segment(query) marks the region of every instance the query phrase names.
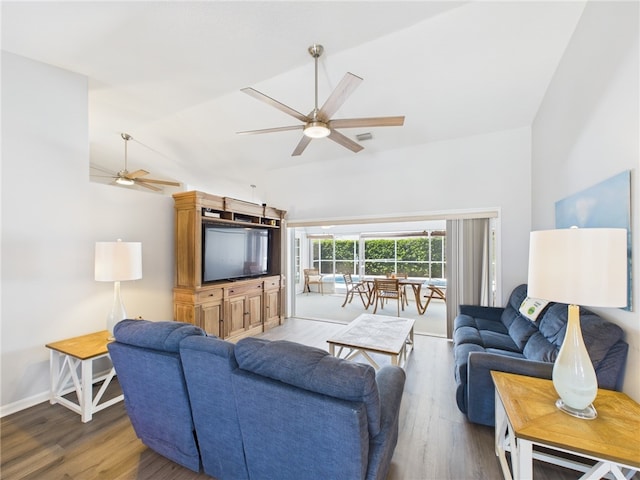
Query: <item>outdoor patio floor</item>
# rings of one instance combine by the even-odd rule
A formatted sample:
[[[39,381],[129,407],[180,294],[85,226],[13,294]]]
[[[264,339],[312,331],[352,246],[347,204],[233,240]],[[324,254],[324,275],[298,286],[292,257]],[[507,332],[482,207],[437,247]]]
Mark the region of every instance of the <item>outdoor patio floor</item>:
[[[335,293],[326,293],[322,295],[316,292],[296,294],[295,317],[302,318],[327,321],[346,324],[350,322],[362,313],[373,313],[373,305],[366,310],[358,295],[354,296],[352,302],[341,307],[346,294],[339,292]],[[418,334],[446,337],[446,303],[441,300],[432,300],[425,314],[418,315],[414,299],[410,297],[409,305],[400,311],[400,317],[415,319],[414,332]],[[396,316],[397,310],[395,301],[390,301],[383,309],[379,308],[376,313],[381,315]],[[423,298],[423,302],[427,300]]]

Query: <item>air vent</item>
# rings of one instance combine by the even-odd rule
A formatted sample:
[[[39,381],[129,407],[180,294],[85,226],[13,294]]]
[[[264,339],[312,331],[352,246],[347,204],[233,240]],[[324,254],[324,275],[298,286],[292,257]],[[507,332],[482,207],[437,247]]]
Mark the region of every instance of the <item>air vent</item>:
[[[363,141],[372,139],[372,134],[368,132],[367,133],[357,134],[356,137],[358,141]]]

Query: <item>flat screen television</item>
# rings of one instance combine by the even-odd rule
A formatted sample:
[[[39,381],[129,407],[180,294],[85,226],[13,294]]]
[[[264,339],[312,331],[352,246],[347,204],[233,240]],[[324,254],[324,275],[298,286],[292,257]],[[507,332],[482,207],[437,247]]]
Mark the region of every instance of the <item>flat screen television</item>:
[[[270,258],[271,230],[265,228],[203,223],[203,256],[203,282],[210,282],[222,280],[232,280],[270,274]]]

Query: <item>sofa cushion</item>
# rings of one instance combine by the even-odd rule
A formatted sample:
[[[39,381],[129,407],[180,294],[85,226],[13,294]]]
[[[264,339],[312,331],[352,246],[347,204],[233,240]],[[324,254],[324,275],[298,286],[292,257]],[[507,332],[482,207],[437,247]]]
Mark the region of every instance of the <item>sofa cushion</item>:
[[[364,403],[367,413],[370,434],[375,435],[380,431],[380,411],[379,396],[373,367],[333,357],[327,351],[288,341],[271,341],[253,337],[240,340],[235,346],[235,355],[239,368],[307,390],[345,400]]]
[[[475,344],[483,347],[483,341],[480,335],[480,331],[475,327],[469,326],[458,327],[454,332],[453,338],[455,345],[466,344]]]
[[[619,341],[623,339],[624,335],[622,328],[615,324],[606,320],[591,312],[585,309],[581,308],[580,322],[584,342],[596,370],[611,348]]]
[[[527,297],[527,284],[522,284],[515,288],[509,298],[508,303],[504,310],[501,317],[501,321],[507,329],[510,328],[511,324],[516,318],[520,316],[519,309],[522,303]]]
[[[517,346],[518,351],[522,352],[527,342],[532,335],[538,331],[535,325],[531,321],[521,316],[515,317],[509,328],[509,335]]]
[[[185,338],[193,335],[206,336],[206,333],[201,329],[191,324],[172,321],[162,321],[156,322],[145,320],[134,320],[129,319],[118,322],[114,328],[114,335],[117,341],[121,343],[138,347],[174,353],[179,353],[179,343]]]
[[[539,332],[551,343],[559,347],[560,347],[564,338],[564,334],[568,316],[567,305],[558,303],[556,303],[549,306],[547,310],[540,320],[537,322]]]
[[[548,340],[537,330],[528,340],[523,350],[523,354],[527,359],[532,360],[546,362],[554,362],[559,352],[559,347]]]
[[[521,351],[509,335],[501,333],[490,331],[482,330],[484,331],[480,331],[480,336],[482,337],[484,348],[492,348],[502,350],[511,351],[515,351],[519,352]]]
[[[464,314],[459,314],[454,321],[454,331],[459,328],[466,327],[471,327],[476,328],[475,320],[472,316]]]

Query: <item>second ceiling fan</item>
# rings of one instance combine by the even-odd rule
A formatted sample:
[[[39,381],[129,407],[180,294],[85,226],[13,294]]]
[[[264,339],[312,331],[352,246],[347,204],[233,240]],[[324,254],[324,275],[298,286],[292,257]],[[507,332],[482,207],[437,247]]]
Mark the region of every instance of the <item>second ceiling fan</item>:
[[[347,71],[343,78],[322,106],[318,109],[318,58],[323,54],[323,45],[314,44],[308,48],[309,53],[315,60],[315,107],[309,115],[305,115],[262,93],[252,88],[248,87],[241,90],[245,93],[272,106],[304,123],[300,125],[279,127],[238,132],[240,134],[259,134],[302,129],[303,135],[291,156],[301,155],[304,150],[313,139],[328,137],[330,139],[356,153],[364,148],[357,143],[336,130],[340,128],[350,128],[396,126],[402,126],[404,122],[404,116],[334,119],[332,117],[363,79]]]

